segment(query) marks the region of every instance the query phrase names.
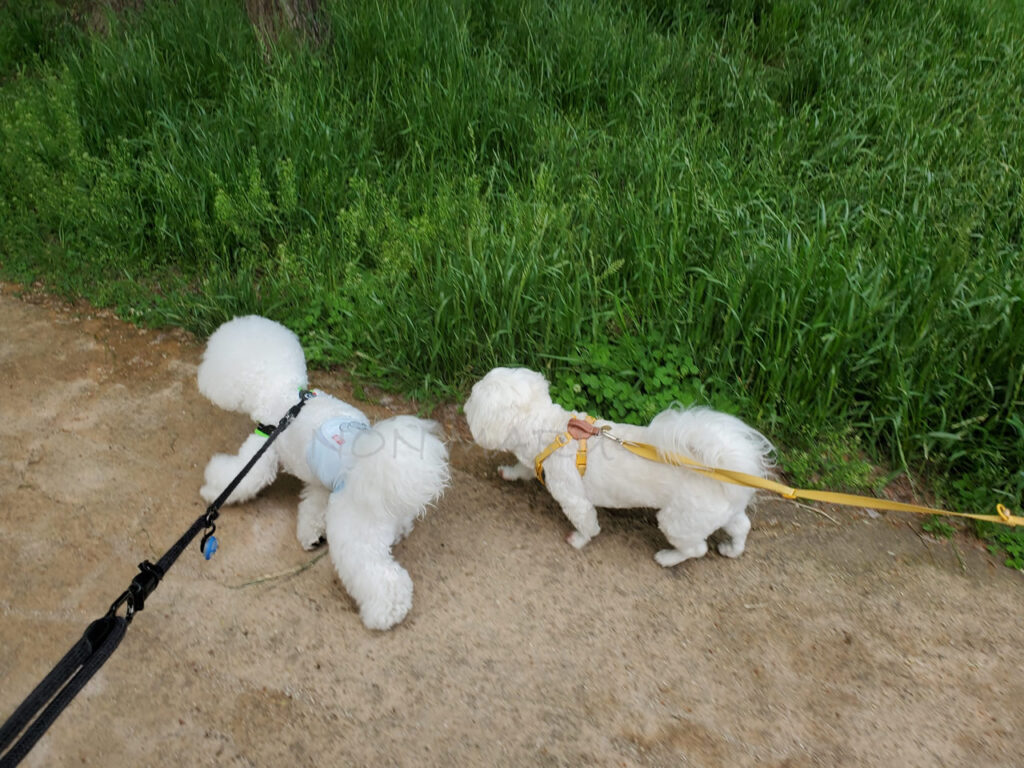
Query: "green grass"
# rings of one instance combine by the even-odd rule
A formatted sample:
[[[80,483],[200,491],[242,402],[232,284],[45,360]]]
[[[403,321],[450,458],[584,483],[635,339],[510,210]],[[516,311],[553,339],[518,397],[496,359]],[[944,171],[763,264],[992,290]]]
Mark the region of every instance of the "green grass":
[[[924,475],[950,503],[990,513],[998,500],[1019,511],[1024,494],[1024,182],[1024,14],[1019,3],[946,0],[924,5],[855,2],[557,3],[344,4],[331,11],[328,41],[316,49],[286,38],[267,52],[237,3],[150,1],[143,12],[111,19],[108,34],[80,32],[58,6],[11,3],[0,9],[0,230],[0,273],[111,306],[138,323],[179,325],[203,334],[234,314],[259,311],[300,331],[315,364],[344,363],[357,374],[422,397],[456,397],[493,364],[520,363],[546,370],[565,404],[618,418],[643,418],[670,401],[707,402],[741,415],[794,452],[787,466],[806,480],[846,453]]]

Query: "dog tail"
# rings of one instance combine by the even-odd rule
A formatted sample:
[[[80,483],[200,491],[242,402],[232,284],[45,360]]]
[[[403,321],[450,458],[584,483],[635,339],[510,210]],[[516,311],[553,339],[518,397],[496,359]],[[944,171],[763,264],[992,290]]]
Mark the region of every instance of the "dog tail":
[[[346,589],[358,605],[363,623],[371,629],[387,629],[402,621],[412,606],[413,585],[408,573],[392,557],[391,546],[411,530],[413,522],[440,496],[450,479],[446,447],[439,437],[438,424],[409,416],[399,416],[380,422],[357,437],[353,449],[356,460],[343,489],[331,495],[328,508],[326,532],[331,558]]]
[[[653,444],[662,452],[678,453],[708,466],[733,470],[760,477],[769,477],[775,465],[773,459],[774,447],[762,434],[735,417],[709,408],[697,407],[693,408],[670,408],[656,415],[649,425],[649,435]]]

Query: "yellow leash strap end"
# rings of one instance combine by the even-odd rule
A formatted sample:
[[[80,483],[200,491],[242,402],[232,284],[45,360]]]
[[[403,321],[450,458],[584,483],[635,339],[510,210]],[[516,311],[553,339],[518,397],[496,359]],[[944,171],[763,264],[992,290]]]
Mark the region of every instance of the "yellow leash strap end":
[[[569,421],[566,436],[577,441],[578,445],[575,462],[578,473],[582,478],[585,474],[587,467],[587,444],[588,436],[601,436],[601,431],[597,428],[592,426],[597,418],[593,416],[584,414],[583,418],[575,415]]]
[[[576,457],[576,467],[581,477],[585,475],[587,464],[587,439],[585,438],[579,441]]]
[[[997,506],[997,513],[1000,521],[1007,525],[1014,526],[1024,525],[1024,518],[1019,517],[1012,514],[1009,508],[1000,503]]]

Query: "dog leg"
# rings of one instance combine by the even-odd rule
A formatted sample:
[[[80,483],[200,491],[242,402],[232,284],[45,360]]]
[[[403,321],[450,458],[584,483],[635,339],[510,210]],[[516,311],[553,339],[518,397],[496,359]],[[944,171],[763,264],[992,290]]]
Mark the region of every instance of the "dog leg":
[[[565,468],[552,467],[548,472],[547,481],[548,490],[576,530],[567,537],[567,542],[576,549],[581,549],[595,536],[600,532],[596,508],[586,497],[581,478],[574,467],[569,471],[560,471]]]
[[[722,513],[714,514],[716,505],[706,498],[692,498],[684,501],[678,500],[671,506],[663,508],[659,511],[657,517],[659,526],[672,548],[659,551],[655,556],[656,563],[664,567],[672,567],[686,560],[703,557],[708,551],[707,538],[719,527],[718,523],[723,517]]]
[[[298,507],[297,524],[297,537],[300,544],[306,551],[314,548],[324,540],[326,527],[326,514],[330,492],[325,488],[317,484],[308,483],[303,486]]]
[[[413,596],[413,583],[407,571],[393,559],[391,548],[396,532],[392,521],[376,519],[376,510],[365,510],[341,492],[331,495],[328,508],[326,531],[330,556],[343,585],[358,606],[360,617],[367,628],[379,630],[389,629],[403,620],[411,608]]]
[[[413,598],[413,583],[407,571],[394,559],[391,548],[396,541],[411,530],[414,521],[442,492],[449,479],[446,448],[438,436],[436,424],[408,416],[399,416],[379,422],[356,438],[352,453],[359,457],[342,490],[330,495],[326,521],[326,535],[331,559],[345,588],[358,606],[363,623],[370,629],[385,630],[402,621],[411,609]]]
[[[719,553],[724,556],[733,558],[738,557],[743,553],[747,536],[751,528],[751,523],[745,512],[741,511],[728,522],[723,528],[730,538],[728,542],[724,541],[720,542],[717,548]]]
[[[200,490],[201,497],[208,502],[213,502],[245,466],[265,442],[266,438],[254,434],[249,436],[240,448],[237,455],[215,454],[208,463],[204,472],[204,484]],[[253,497],[276,478],[278,467],[278,458],[275,446],[271,446],[243,478],[227,500],[227,504],[244,502]]]
[[[579,498],[561,502],[563,512],[576,529],[567,538],[567,542],[576,549],[581,549],[595,536],[600,532],[597,516],[596,508],[584,499]]]
[[[342,548],[330,547],[331,558],[346,590],[358,606],[360,617],[367,629],[386,630],[401,622],[412,608],[413,583],[407,571],[393,559],[380,558],[379,552],[371,552],[364,542],[353,542],[353,546]]]
[[[518,463],[513,465],[504,465],[498,467],[498,473],[501,478],[507,481],[526,480],[534,477],[535,473],[534,469],[522,463]]]

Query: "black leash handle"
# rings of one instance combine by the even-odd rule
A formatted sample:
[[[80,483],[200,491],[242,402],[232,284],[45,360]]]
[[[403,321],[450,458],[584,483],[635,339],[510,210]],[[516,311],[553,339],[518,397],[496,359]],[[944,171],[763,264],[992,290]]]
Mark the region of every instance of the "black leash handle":
[[[118,646],[127,630],[128,619],[114,615],[108,615],[91,623],[79,640],[30,694],[0,729],[0,749],[4,749],[24,730],[22,736],[0,759],[0,768],[17,766],[54,721]]]
[[[146,600],[175,561],[200,531],[206,531],[201,544],[203,548],[217,526],[213,523],[219,515],[219,509],[276,438],[297,416],[307,401],[316,395],[311,390],[300,390],[298,402],[290,408],[259,449],[222,492],[156,564],[145,561],[139,565],[140,573],[135,576],[130,585],[112,604],[106,614],[89,625],[82,636],[28,696],[0,728],[0,768],[12,768],[20,763],[39,739],[119,645],[136,612],[143,610]],[[116,614],[121,605],[127,605],[124,617]]]

